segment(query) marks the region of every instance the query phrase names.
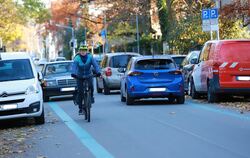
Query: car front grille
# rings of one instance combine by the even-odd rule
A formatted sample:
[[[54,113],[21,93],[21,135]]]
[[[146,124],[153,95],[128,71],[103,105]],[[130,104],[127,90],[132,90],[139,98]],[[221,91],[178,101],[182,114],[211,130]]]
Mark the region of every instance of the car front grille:
[[[62,79],[64,80],[59,80],[57,81],[59,86],[69,86],[70,85],[75,86],[76,84],[76,80],[74,79]]]
[[[16,100],[12,100],[4,101],[0,101],[0,105],[7,104],[12,104],[16,103],[14,104],[24,102],[25,99],[18,99]]]

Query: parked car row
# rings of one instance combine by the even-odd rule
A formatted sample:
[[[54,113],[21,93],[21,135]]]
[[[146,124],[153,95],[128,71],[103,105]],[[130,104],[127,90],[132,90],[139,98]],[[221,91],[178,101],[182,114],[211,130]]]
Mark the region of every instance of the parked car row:
[[[245,97],[249,97],[250,95],[250,47],[250,40],[222,40],[220,41],[210,41],[206,42],[200,54],[198,59],[195,64],[190,80],[191,83],[189,87],[191,94],[192,98],[199,98],[200,95],[205,94],[207,95],[208,102],[215,102],[219,100],[222,95],[224,97],[228,95],[241,95]]]

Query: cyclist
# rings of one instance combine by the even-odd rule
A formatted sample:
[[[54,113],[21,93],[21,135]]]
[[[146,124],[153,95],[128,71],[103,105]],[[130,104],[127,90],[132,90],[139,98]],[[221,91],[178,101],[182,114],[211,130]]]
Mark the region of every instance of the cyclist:
[[[78,50],[78,52],[74,58],[74,62],[73,63],[71,76],[77,80],[77,86],[78,92],[77,90],[78,95],[77,99],[77,103],[79,107],[79,113],[80,115],[83,114],[82,107],[83,106],[82,103],[84,91],[83,90],[83,78],[86,78],[88,81],[90,86],[91,92],[91,102],[94,103],[94,98],[93,94],[94,90],[93,86],[92,65],[93,67],[97,77],[101,75],[99,66],[98,65],[95,60],[91,54],[92,53],[88,53],[88,47],[86,46],[80,46]]]

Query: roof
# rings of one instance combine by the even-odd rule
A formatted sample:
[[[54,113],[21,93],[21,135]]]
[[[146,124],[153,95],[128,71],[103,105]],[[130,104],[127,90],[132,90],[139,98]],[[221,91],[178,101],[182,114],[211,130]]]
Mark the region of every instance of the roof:
[[[3,52],[5,53],[0,53],[0,58],[1,60],[5,60],[20,59],[31,59],[30,55],[28,54],[30,53],[24,52]]]
[[[206,42],[213,43],[221,43],[234,42],[250,42],[250,39],[227,39],[223,40],[211,40]]]
[[[169,55],[173,58],[178,57],[186,57],[186,55]]]
[[[46,65],[52,64],[63,63],[69,63],[74,61],[70,60],[66,60],[64,61],[59,61],[47,62]]]
[[[140,55],[140,54],[133,52],[117,52],[113,53],[108,53],[104,55],[112,56],[116,56],[128,54],[129,55]]]
[[[159,55],[151,56],[153,55],[149,56],[142,56],[132,57],[136,60],[140,60],[147,59],[145,60],[150,59],[172,59],[171,56],[167,55]]]

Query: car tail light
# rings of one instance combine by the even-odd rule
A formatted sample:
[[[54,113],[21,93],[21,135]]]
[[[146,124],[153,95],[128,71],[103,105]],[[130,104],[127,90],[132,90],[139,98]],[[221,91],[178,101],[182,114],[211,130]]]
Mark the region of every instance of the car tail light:
[[[112,74],[112,69],[109,67],[107,67],[105,71],[105,75],[107,76],[111,76]]]
[[[143,74],[142,72],[134,71],[130,71],[128,74],[128,76],[139,76]]]
[[[175,75],[181,75],[183,73],[179,70],[174,70],[176,71],[171,71],[168,73]]]

